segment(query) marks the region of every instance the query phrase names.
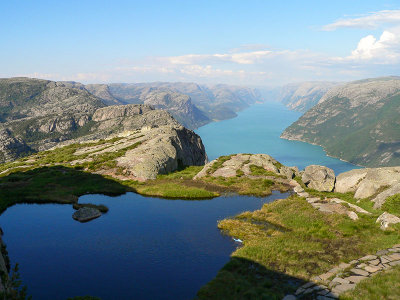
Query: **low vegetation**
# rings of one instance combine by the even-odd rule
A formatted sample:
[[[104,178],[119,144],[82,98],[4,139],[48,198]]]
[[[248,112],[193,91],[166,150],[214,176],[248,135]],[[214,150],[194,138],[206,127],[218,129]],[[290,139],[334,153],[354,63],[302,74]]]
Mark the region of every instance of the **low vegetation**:
[[[341,262],[348,261],[390,246],[400,242],[400,237],[398,233],[399,225],[393,226],[390,230],[382,231],[376,223],[374,216],[360,215],[359,221],[351,221],[347,216],[334,214],[325,214],[316,210],[302,198],[293,195],[288,198],[264,205],[261,210],[243,213],[235,217],[220,221],[218,226],[223,232],[244,241],[244,245],[233,253],[231,261],[219,272],[215,279],[202,288],[197,295],[201,299],[281,299],[286,294],[295,291],[300,283],[308,280],[313,276],[322,274]]]
[[[365,280],[358,284],[354,290],[346,293],[342,295],[340,299],[347,300],[373,300],[380,299],[395,300],[399,299],[400,291],[400,286],[399,282],[400,274],[400,266],[397,266],[392,269],[385,271],[385,272],[371,278]]]

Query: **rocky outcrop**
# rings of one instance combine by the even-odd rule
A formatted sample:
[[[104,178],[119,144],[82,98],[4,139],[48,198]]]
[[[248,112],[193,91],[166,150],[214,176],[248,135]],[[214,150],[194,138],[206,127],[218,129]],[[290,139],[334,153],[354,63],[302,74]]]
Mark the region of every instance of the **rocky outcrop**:
[[[335,175],[333,170],[324,166],[315,165],[311,165],[306,167],[302,175],[302,180],[305,185],[309,188],[316,189],[314,190],[320,191],[329,192],[333,191],[335,184]]]
[[[378,192],[382,192],[382,189],[389,187],[400,182],[400,167],[387,167],[383,168],[375,168],[357,169],[339,174],[336,179],[335,191],[341,193],[354,192],[357,199],[370,197],[377,194]],[[378,203],[382,203],[381,199]]]
[[[206,176],[219,177],[233,177],[239,174],[252,178],[259,176],[282,177],[288,179],[292,179],[297,171],[297,168],[290,168],[283,165],[267,154],[236,154],[230,156],[222,157],[207,164],[193,179],[198,179]]]
[[[380,193],[373,199],[371,200],[375,203],[373,208],[378,209],[382,207],[388,197],[393,196],[397,194],[400,194],[400,182],[397,183]]]
[[[318,104],[309,110],[282,133],[281,137],[286,139],[303,141],[322,146],[329,155],[340,158],[355,164],[372,167],[389,166],[400,166],[400,139],[398,127],[398,117],[400,106],[400,77],[383,77],[353,82],[330,89],[321,99]]]
[[[5,293],[7,288],[6,286],[6,282],[3,282],[8,280],[9,276],[8,277],[9,272],[9,268],[10,268],[8,260],[8,254],[6,250],[5,251],[6,247],[2,239],[3,233],[1,229],[0,227],[0,293]]]
[[[144,136],[140,139],[141,145],[127,152],[116,160],[117,166],[124,169],[124,175],[133,177],[140,180],[155,179],[158,174],[165,174],[177,170],[180,166],[203,165],[207,162],[207,158],[203,144],[199,136],[193,132],[183,127],[164,126],[162,127],[144,131]]]
[[[8,129],[0,129],[0,161],[9,161],[14,160],[19,157],[29,154],[32,150],[26,144],[22,139],[13,137],[11,133]]]
[[[391,225],[389,224],[395,224],[400,223],[400,218],[392,214],[385,212],[379,216],[376,221],[376,223],[380,223],[381,225],[380,229],[385,230]]]
[[[98,209],[89,207],[81,207],[83,208],[79,208],[77,211],[73,213],[72,218],[82,223],[90,221],[97,218],[101,216],[101,212]]]

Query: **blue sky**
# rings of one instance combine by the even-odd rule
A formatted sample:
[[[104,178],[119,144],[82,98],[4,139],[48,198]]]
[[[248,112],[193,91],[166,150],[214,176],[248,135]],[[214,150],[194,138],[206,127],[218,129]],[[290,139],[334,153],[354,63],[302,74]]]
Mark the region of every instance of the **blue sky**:
[[[302,81],[315,80],[341,81],[388,75],[400,75],[400,1],[349,1],[234,1],[188,1],[45,1],[13,0],[0,3],[0,77],[23,76],[37,77],[58,80],[73,80],[86,83],[162,81],[192,81],[204,83],[223,83],[266,86]]]

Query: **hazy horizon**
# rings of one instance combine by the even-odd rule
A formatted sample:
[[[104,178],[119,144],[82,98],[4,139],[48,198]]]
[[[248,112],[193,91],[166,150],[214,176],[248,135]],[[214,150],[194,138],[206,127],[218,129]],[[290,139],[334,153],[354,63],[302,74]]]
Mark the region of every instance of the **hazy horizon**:
[[[203,84],[224,84],[259,87],[273,87],[295,82],[314,81],[349,81],[374,77],[400,75],[400,4],[396,1],[338,1],[334,2],[308,1],[290,1],[278,3],[269,3],[265,1],[217,1],[204,1],[200,3],[193,1],[153,1],[144,3],[140,1],[71,1],[54,5],[48,1],[40,0],[33,2],[16,1],[4,3],[0,15],[0,29],[3,39],[0,60],[1,66],[0,77],[10,77],[23,76],[53,80],[74,81],[85,83],[192,82]]]

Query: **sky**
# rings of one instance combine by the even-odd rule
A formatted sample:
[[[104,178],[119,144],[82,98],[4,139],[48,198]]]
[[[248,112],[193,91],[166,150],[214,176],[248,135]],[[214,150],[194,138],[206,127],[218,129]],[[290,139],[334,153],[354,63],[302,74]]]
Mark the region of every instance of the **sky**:
[[[347,81],[380,76],[400,75],[400,1],[373,0],[317,1],[236,0],[126,1],[86,0],[74,1],[14,0],[0,2],[0,77],[23,76],[56,80],[70,80],[86,83],[172,81],[207,83],[221,83],[254,86],[275,86],[293,82],[311,81]]]

